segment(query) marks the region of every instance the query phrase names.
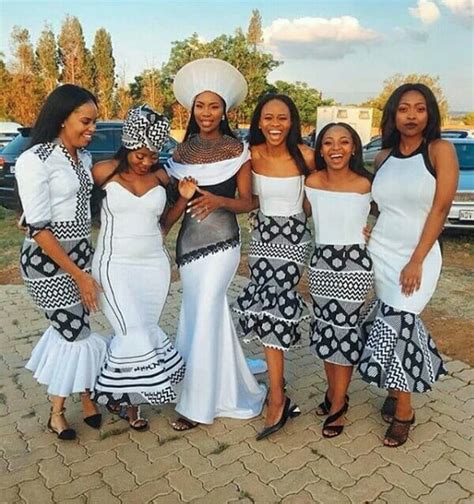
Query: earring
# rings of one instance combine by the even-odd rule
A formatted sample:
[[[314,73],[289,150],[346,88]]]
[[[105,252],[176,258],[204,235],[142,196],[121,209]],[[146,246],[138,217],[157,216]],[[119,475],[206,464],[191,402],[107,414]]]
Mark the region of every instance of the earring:
[[[351,152],[353,153],[350,155],[355,156],[355,152]]]
[[[65,127],[64,122],[62,125],[61,123],[61,128],[64,128]]]
[[[221,120],[224,121],[225,120],[225,116],[223,113]]]

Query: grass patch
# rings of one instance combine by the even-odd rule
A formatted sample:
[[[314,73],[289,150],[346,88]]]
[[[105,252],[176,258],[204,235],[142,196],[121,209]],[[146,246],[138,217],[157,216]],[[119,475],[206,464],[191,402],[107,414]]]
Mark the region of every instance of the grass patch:
[[[35,417],[35,412],[33,411],[31,411],[21,416],[22,419],[30,418]]]
[[[316,392],[311,392],[308,397],[310,399],[312,399],[318,395]]]
[[[160,446],[161,446],[167,443],[180,439],[180,436],[176,435],[166,438],[160,439],[158,443],[159,445]]]
[[[6,395],[2,393],[0,393],[0,404],[1,404],[5,405],[6,403]]]
[[[219,454],[226,450],[230,445],[226,443],[218,443],[218,446],[210,453],[213,454]]]
[[[127,427],[117,428],[119,427],[115,428],[105,431],[101,431],[99,436],[99,440],[104,440],[110,437],[122,434],[128,431],[128,425]]]
[[[2,250],[0,257],[0,269],[3,268],[10,267],[15,264],[18,263],[20,248],[24,238],[23,233],[16,227],[17,215],[15,211],[10,210],[0,207],[0,250]]]
[[[255,501],[251,494],[249,492],[241,490],[239,494],[239,500],[242,500],[247,499],[253,503],[255,503]]]

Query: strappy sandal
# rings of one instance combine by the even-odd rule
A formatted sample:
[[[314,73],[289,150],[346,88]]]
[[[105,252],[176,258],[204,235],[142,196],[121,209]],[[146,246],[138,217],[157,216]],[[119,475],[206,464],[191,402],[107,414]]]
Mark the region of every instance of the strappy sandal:
[[[102,414],[100,413],[96,413],[94,414],[83,418],[83,421],[89,426],[95,429],[100,429],[102,422]],[[90,400],[90,394],[87,392],[80,394],[81,398],[87,396]]]
[[[343,431],[345,425],[330,425],[346,414],[349,406],[347,399],[343,406],[340,410],[326,418],[323,424],[323,428],[322,433],[323,437],[328,438],[333,438],[339,436]]]
[[[326,391],[324,399],[324,401],[319,404],[316,409],[315,414],[318,416],[325,416],[329,414],[331,407],[331,402],[328,397],[328,392]],[[349,404],[349,397],[346,393],[345,397],[345,401]]]
[[[173,422],[172,422],[171,426],[175,431],[179,431],[180,432],[190,430],[198,426],[199,425],[197,422],[193,422],[183,417],[179,417],[178,419]]]
[[[393,396],[387,396],[385,399],[381,409],[381,416],[383,420],[387,423],[391,423],[395,414],[397,401],[397,398]]]
[[[131,428],[137,431],[144,431],[149,428],[149,424],[147,419],[141,417],[141,412],[140,407],[137,407],[137,416],[134,420],[127,414],[127,409],[134,406],[121,406],[118,415],[121,419],[126,420]]]
[[[300,408],[296,405],[291,405],[291,400],[287,397],[286,397],[284,406],[282,414],[279,421],[275,424],[271,426],[266,427],[256,435],[256,440],[259,441],[267,437],[283,428],[288,420],[288,419],[298,417],[301,413]]]
[[[403,445],[407,440],[409,435],[410,427],[414,424],[415,420],[415,413],[410,420],[400,420],[395,417],[393,417],[392,421],[386,432],[384,440],[384,446],[391,448],[395,448]],[[388,443],[387,445],[386,441],[390,441],[395,443]]]
[[[58,412],[54,412],[51,407],[51,411],[47,426],[48,430],[52,433],[55,433],[59,439],[64,440],[74,440],[76,437],[76,431],[69,427],[64,428],[66,429],[59,430],[53,427],[51,423],[53,416],[62,417],[64,418],[64,414],[67,409],[64,408]],[[64,419],[65,423],[67,421]]]

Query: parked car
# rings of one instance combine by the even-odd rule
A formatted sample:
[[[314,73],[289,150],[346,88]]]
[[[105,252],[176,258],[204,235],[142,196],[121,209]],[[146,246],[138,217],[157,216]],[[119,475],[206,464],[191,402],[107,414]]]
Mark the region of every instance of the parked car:
[[[22,126],[15,122],[0,122],[0,153],[4,147],[9,143],[19,134],[19,130]]]
[[[457,153],[460,169],[458,188],[445,225],[446,228],[452,228],[468,230],[474,231],[474,138],[448,138],[453,143]]]
[[[373,166],[375,158],[378,153],[382,147],[382,138],[379,136],[373,139],[369,142],[363,147],[363,158],[364,164],[368,166],[369,168]]]
[[[453,138],[474,138],[474,129],[446,129],[441,131],[441,137],[446,139]]]
[[[0,205],[13,209],[19,209],[19,201],[17,193],[14,174],[16,161],[20,154],[28,148],[31,135],[31,128],[20,128],[19,132],[20,134],[7,145],[0,154]],[[111,158],[121,146],[122,121],[105,121],[103,122],[98,122],[95,134],[87,149],[92,155],[93,162]],[[162,150],[159,156],[159,164],[164,164],[172,155],[178,143],[175,139],[169,137]]]
[[[250,128],[240,128],[234,130],[234,133],[239,140],[244,141],[248,141],[249,129]]]

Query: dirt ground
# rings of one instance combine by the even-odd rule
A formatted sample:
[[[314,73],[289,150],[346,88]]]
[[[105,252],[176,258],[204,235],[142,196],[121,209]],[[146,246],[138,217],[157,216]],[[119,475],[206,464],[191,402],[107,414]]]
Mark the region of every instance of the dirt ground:
[[[471,341],[474,336],[474,303],[473,299],[474,285],[474,236],[459,236],[452,233],[444,238],[443,253],[444,261],[443,270],[436,293],[422,315],[425,322],[432,333],[437,345],[441,351],[452,358],[461,360],[474,367],[474,346]],[[18,268],[15,263],[9,260],[0,267],[0,285],[22,283]],[[241,263],[237,274],[248,277],[246,248],[244,245]],[[299,286],[300,291],[306,299],[309,299],[306,273]],[[180,277],[175,265],[172,269],[172,281],[177,281]],[[244,231],[243,241],[248,244],[248,234]]]

